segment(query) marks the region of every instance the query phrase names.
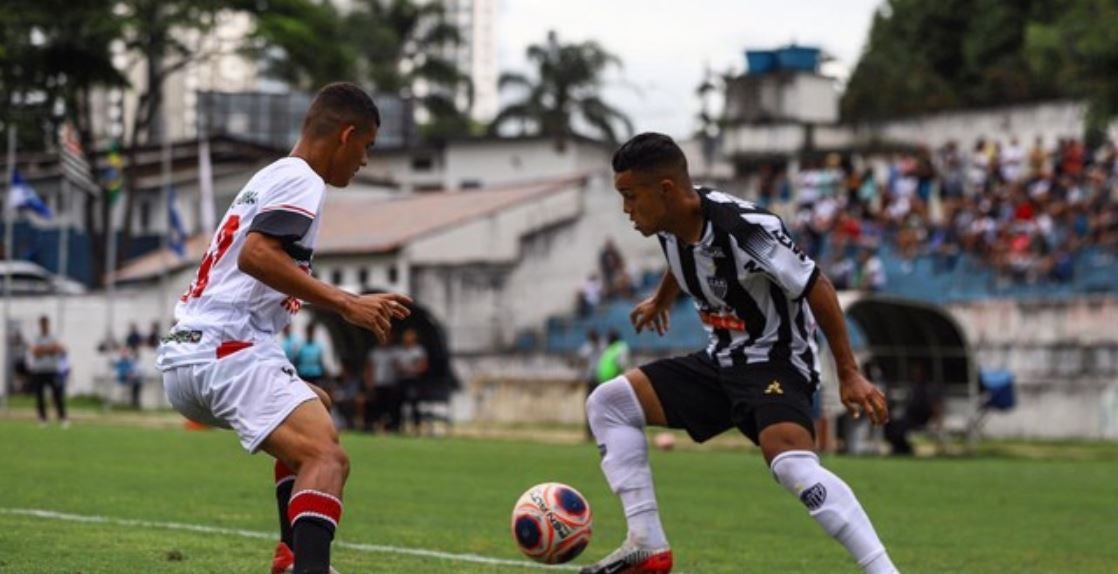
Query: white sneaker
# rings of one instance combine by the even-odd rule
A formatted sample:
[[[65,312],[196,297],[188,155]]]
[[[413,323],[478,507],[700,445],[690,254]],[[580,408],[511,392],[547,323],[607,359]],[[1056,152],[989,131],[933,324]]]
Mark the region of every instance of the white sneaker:
[[[65,419],[61,421],[60,426],[63,430],[69,429],[71,425],[70,421],[67,419]]]

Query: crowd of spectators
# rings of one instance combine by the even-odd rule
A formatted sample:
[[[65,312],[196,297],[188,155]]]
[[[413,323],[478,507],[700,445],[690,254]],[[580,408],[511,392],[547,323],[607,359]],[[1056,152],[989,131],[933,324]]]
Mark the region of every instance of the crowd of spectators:
[[[1075,259],[1084,248],[1095,247],[1112,256],[1118,249],[1118,151],[1112,141],[1089,150],[1077,139],[1065,139],[1048,148],[1039,137],[1028,148],[1012,137],[1005,142],[982,138],[966,149],[952,142],[937,150],[922,148],[881,156],[843,157],[837,154],[806,161],[797,173],[763,175],[760,187],[760,202],[782,215],[802,248],[822,263],[837,286],[872,291],[882,288],[887,280],[877,250],[888,245],[908,267],[916,257],[931,255],[937,270],[950,270],[965,257],[993,270],[997,279],[1020,282],[1067,281],[1072,278]]]

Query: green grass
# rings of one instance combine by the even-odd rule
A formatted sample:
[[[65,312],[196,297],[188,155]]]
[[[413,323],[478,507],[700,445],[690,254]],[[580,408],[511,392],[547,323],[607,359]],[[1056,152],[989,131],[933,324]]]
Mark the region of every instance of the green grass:
[[[853,486],[903,572],[1027,573],[1032,572],[1118,573],[1115,448],[1100,447],[1103,455],[1085,460],[1038,460],[1004,457],[915,460],[829,458],[825,463]],[[270,532],[276,530],[270,459],[244,455],[231,432],[191,432],[79,423],[69,430],[0,418],[0,509],[31,509]],[[592,559],[609,550],[625,535],[620,510],[600,474],[593,446],[461,439],[407,439],[344,435],[343,442],[354,462],[339,539],[352,542],[418,548],[512,559],[519,557],[508,531],[508,512],[522,490],[540,481],[562,481],[576,486],[589,498],[595,513],[595,539],[584,558]],[[652,454],[664,520],[681,573],[858,572],[843,550],[822,533],[798,503],[773,481],[756,451],[712,450]],[[273,545],[270,540],[103,523],[67,522],[0,512],[0,573],[265,573]],[[441,573],[530,572],[529,568],[477,564],[339,548],[334,553],[337,568],[345,574],[372,572]]]

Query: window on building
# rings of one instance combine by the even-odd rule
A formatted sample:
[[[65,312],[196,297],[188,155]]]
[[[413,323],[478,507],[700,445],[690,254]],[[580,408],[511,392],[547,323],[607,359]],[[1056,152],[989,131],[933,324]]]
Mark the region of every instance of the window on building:
[[[343,279],[343,273],[341,268],[335,268],[331,273],[331,280],[332,284],[337,285],[341,284]]]
[[[398,269],[395,265],[388,267],[388,282],[393,285],[397,283],[399,276]]]
[[[413,171],[422,172],[431,171],[434,166],[434,160],[432,156],[417,156],[412,158],[411,165]]]
[[[362,267],[359,271],[359,283],[362,288],[367,287],[369,283],[369,272],[368,268]]]

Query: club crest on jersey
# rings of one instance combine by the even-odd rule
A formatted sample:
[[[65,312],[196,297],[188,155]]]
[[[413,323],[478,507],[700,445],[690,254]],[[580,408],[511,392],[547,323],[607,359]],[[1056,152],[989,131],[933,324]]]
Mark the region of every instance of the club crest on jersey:
[[[718,298],[724,300],[728,291],[728,284],[726,280],[717,276],[708,276],[707,279],[708,285],[714,295]]]

